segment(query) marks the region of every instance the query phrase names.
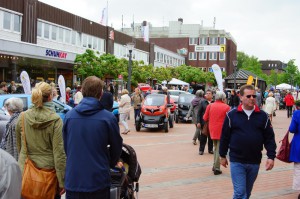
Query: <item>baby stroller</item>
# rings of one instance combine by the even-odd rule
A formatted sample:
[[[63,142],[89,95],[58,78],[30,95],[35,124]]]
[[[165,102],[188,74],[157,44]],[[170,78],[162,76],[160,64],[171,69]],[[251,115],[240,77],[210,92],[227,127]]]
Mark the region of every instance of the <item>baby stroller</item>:
[[[123,143],[122,152],[120,159],[122,160],[124,164],[124,168],[122,169],[112,169],[111,172],[112,183],[111,192],[111,199],[138,199],[139,184],[138,181],[141,174],[142,173],[141,168],[137,160],[137,156],[134,149],[130,146],[126,144]]]

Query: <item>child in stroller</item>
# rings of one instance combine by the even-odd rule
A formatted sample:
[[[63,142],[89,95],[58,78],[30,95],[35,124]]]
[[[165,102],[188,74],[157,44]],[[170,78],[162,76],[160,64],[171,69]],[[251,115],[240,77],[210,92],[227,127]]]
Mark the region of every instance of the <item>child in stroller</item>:
[[[111,189],[111,199],[133,199],[138,198],[139,185],[138,181],[141,174],[141,168],[137,160],[137,156],[134,149],[130,146],[124,143],[123,144],[122,151],[120,159],[120,161],[117,166],[121,168],[122,169],[118,169],[116,168],[111,170],[112,185]],[[112,193],[113,192],[117,192],[117,194]]]

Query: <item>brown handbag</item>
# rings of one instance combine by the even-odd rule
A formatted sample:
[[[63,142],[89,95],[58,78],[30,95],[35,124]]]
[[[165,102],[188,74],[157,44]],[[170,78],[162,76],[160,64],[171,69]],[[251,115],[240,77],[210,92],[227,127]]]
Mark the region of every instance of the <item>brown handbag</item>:
[[[22,190],[21,195],[23,199],[54,199],[58,189],[58,182],[55,169],[45,169],[37,168],[32,160],[29,159],[26,143],[25,128],[24,123],[25,117],[25,113],[22,113],[22,132],[24,139],[26,155],[26,159],[22,178]]]
[[[208,121],[204,123],[202,131],[202,134],[208,136],[210,135],[209,128],[209,122]]]

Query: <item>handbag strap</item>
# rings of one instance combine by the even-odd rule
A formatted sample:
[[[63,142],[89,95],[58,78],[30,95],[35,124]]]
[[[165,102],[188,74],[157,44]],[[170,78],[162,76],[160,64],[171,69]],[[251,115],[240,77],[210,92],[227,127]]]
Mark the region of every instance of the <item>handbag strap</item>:
[[[24,123],[26,122],[24,122],[25,118],[25,114],[23,111],[22,116],[22,132],[24,139],[24,141],[25,145],[24,145],[27,158],[28,158],[27,143],[26,142],[25,127]]]

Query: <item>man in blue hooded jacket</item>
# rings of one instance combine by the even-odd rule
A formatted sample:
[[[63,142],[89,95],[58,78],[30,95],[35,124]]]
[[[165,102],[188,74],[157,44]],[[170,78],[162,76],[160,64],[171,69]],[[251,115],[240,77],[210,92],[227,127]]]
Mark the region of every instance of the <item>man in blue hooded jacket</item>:
[[[104,109],[100,102],[103,85],[102,80],[94,76],[90,76],[83,81],[82,90],[83,98],[79,105],[67,113],[64,122],[63,133],[65,153],[67,157],[65,181],[66,199],[84,198],[94,199],[98,198],[105,199],[110,199],[110,184],[111,186],[110,168],[115,166],[120,156],[122,149],[122,139],[120,135],[118,123],[114,115],[110,112]]]

